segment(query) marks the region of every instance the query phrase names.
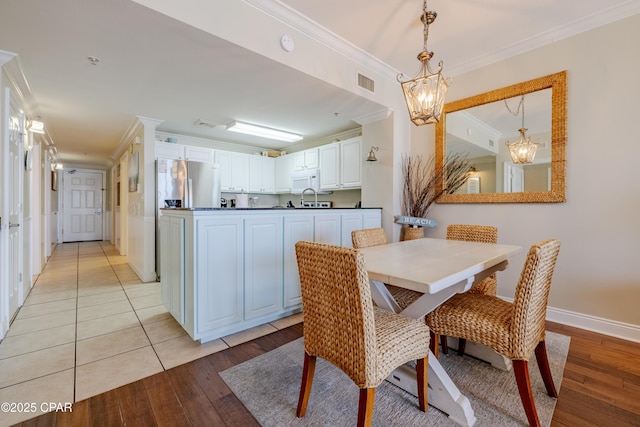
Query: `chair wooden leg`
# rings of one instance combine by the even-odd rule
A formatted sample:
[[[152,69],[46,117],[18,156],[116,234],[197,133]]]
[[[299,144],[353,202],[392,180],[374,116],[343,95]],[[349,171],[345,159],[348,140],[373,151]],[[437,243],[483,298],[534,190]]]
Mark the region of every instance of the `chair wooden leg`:
[[[555,388],[547,356],[546,345],[544,340],[538,343],[535,350],[536,359],[539,367],[540,372],[544,382],[547,392],[549,396],[557,398],[558,394]]]
[[[443,353],[448,355],[449,354],[448,349],[448,337],[445,335],[440,335],[440,344]]]
[[[464,356],[465,352],[466,343],[466,339],[463,338],[459,338],[458,341],[458,348],[457,352],[459,356]]]
[[[535,405],[531,388],[528,366],[528,362],[524,360],[512,360],[513,368],[521,400],[530,426],[540,427],[540,423]]]
[[[374,403],[375,392],[376,388],[366,388],[360,390],[357,427],[371,426]]]
[[[438,337],[440,336],[430,331],[430,349],[436,359],[438,358],[439,354]]]
[[[316,362],[316,356],[311,356],[305,352],[304,357],[303,371],[299,399],[296,414],[298,418],[304,417],[306,411],[312,385]]]
[[[417,360],[416,372],[417,378],[418,395],[419,403],[419,407],[422,412],[427,412],[428,408],[428,356],[423,359]]]

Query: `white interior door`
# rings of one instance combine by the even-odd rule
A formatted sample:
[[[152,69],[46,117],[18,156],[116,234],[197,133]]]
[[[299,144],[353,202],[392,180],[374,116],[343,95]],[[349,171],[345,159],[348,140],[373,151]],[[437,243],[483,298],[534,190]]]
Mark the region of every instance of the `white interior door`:
[[[510,164],[509,162],[504,162],[504,192],[524,192],[524,171],[523,166],[519,165]]]
[[[8,205],[9,209],[8,263],[9,287],[9,317],[13,317],[22,303],[22,291],[23,245],[22,232],[23,180],[22,182],[24,162],[23,157],[24,149],[23,142],[22,115],[17,107],[11,101],[9,89],[4,95],[9,97],[9,153],[8,157],[9,179],[7,188],[9,195]]]
[[[63,242],[69,242],[102,240],[103,234],[103,195],[102,190],[103,172],[72,169],[64,171],[63,234]]]

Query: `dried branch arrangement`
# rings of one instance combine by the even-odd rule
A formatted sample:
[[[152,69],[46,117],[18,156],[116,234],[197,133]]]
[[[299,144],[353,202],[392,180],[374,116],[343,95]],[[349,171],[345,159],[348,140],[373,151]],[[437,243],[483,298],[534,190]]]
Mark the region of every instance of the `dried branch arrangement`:
[[[446,156],[443,169],[435,170],[435,155],[426,159],[421,155],[414,156],[404,155],[401,162],[404,183],[402,199],[402,215],[421,218],[425,218],[431,205],[443,194],[452,194],[465,183],[471,172],[471,166],[468,162],[466,156],[457,153]],[[440,187],[439,182],[443,182],[445,184]]]

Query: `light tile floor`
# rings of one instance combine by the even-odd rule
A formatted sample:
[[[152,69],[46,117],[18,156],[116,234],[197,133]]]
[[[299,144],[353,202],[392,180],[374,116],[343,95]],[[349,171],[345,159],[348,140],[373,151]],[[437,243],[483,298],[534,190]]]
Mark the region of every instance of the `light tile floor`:
[[[0,402],[35,403],[37,412],[12,412],[0,411],[0,426],[7,426],[33,417],[41,413],[41,404],[51,402],[76,402],[207,355],[303,321],[300,314],[203,344],[193,341],[167,311],[161,303],[159,282],[142,283],[126,262],[126,257],[119,255],[114,247],[104,242],[83,242],[58,245],[36,282],[24,305],[19,311],[0,347]]]

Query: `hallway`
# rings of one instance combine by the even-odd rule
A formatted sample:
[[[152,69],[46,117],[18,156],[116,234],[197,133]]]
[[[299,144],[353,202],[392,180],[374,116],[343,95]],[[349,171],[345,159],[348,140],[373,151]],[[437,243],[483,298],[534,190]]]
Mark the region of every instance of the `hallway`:
[[[114,247],[105,242],[85,242],[59,244],[36,282],[24,305],[19,311],[6,337],[0,344],[0,402],[35,403],[36,412],[0,412],[0,426],[10,425],[42,413],[40,404],[52,402],[59,403],[76,402],[199,358],[276,331],[302,321],[301,314],[200,345],[193,341],[165,309],[160,299],[160,283],[142,283]]]

